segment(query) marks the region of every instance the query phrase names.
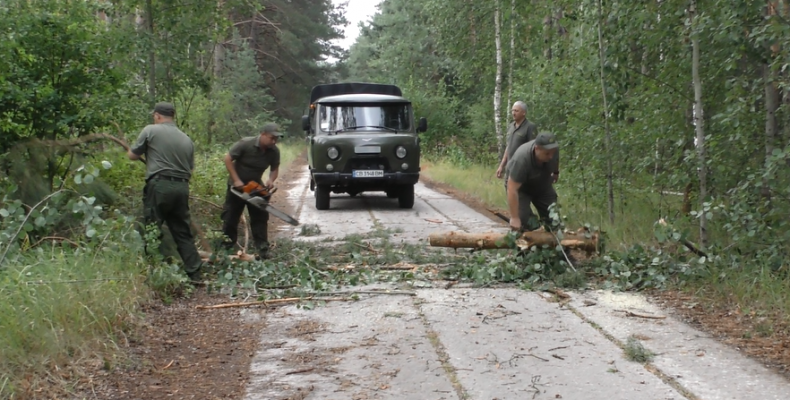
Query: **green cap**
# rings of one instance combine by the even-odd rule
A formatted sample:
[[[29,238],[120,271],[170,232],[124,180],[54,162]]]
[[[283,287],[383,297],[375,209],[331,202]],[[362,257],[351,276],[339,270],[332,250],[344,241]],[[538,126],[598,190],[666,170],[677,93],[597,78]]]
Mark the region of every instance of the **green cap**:
[[[175,114],[175,108],[173,104],[168,102],[160,102],[156,104],[152,113],[157,113],[163,116],[169,117],[173,117]]]
[[[547,150],[552,149],[558,148],[557,140],[554,134],[549,132],[541,132],[535,140],[537,146]]]
[[[275,136],[280,137],[283,135],[278,130],[278,125],[274,123],[269,123],[265,125],[264,125],[262,129],[263,134],[264,133],[268,133]]]

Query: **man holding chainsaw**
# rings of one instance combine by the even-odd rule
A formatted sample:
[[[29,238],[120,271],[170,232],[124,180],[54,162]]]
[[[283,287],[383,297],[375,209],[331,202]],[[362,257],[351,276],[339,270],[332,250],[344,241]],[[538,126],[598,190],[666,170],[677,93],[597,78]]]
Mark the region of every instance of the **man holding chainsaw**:
[[[522,231],[539,229],[542,223],[549,224],[549,208],[558,198],[552,184],[557,182],[559,171],[559,148],[555,135],[551,133],[542,132],[535,139],[524,144],[517,149],[507,164],[507,200],[511,217],[510,222],[511,229]],[[535,205],[540,218],[540,223],[532,212],[531,204]]]
[[[236,244],[238,235],[238,224],[245,207],[247,207],[254,244],[261,259],[267,258],[269,246],[268,239],[268,225],[269,214],[265,211],[253,206],[249,206],[247,202],[230,191],[234,189],[246,193],[257,192],[263,194],[268,201],[269,192],[278,176],[280,161],[280,153],[276,145],[277,140],[281,137],[276,124],[271,123],[264,126],[260,135],[243,138],[233,145],[224,158],[224,162],[229,174],[228,186],[222,214],[223,230],[225,237],[224,247],[229,250]],[[269,167],[269,177],[266,183],[262,182],[263,173]]]

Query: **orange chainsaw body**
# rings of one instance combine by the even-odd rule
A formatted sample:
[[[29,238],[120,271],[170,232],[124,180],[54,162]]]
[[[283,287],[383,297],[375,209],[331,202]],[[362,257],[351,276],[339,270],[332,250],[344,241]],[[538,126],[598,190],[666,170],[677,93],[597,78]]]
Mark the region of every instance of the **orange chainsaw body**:
[[[251,181],[242,187],[242,192],[253,196],[268,197],[272,195],[276,189],[270,190],[264,186],[254,181]]]

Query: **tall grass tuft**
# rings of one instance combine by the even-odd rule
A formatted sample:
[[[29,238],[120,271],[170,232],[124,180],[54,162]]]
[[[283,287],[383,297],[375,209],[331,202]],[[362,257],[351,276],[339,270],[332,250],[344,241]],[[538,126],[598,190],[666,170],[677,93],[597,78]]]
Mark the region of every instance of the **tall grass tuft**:
[[[62,369],[81,359],[112,357],[119,339],[132,328],[141,302],[149,297],[140,263],[141,241],[132,239],[136,236],[128,231],[129,235],[109,235],[103,245],[94,250],[86,247],[75,250],[50,243],[24,252],[0,269],[0,384],[0,398],[9,398],[28,390],[38,384],[23,377],[54,375],[55,367]]]

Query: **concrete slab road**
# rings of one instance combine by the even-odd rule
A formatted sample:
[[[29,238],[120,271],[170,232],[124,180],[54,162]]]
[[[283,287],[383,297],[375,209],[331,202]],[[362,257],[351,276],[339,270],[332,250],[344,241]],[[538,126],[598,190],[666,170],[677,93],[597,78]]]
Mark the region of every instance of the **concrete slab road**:
[[[297,213],[296,217],[302,225],[310,224],[317,225],[321,234],[313,236],[300,236],[301,227],[284,226],[281,236],[299,240],[321,242],[333,239],[340,239],[352,234],[364,235],[379,229],[389,229],[397,232],[389,239],[394,242],[417,243],[426,243],[429,233],[456,230],[480,232],[502,230],[503,225],[486,216],[482,215],[455,199],[430,189],[419,183],[415,186],[415,202],[412,209],[399,209],[397,199],[389,199],[382,193],[363,193],[354,197],[337,194],[332,195],[329,210],[316,210],[313,194],[309,189],[309,172],[304,172],[298,179],[294,189],[290,191],[287,198],[296,205]]]
[[[509,288],[418,289],[409,295],[367,295],[355,302],[331,302],[311,310],[292,306],[282,307],[264,315],[267,325],[254,360],[245,399],[456,399],[497,400],[546,399],[610,400],[644,399],[657,400],[703,399],[707,400],[790,399],[790,383],[766,368],[678,320],[638,295],[593,291],[572,293],[568,302],[556,303],[544,294]],[[385,228],[402,228],[399,239],[423,244],[430,233],[437,230],[485,231],[507,229],[453,199],[419,185],[414,210],[399,210],[394,199],[370,196],[332,200],[332,210],[317,212],[304,176],[304,185],[291,195],[298,204],[300,222],[319,224],[323,239]],[[627,360],[622,346],[631,337],[656,355],[651,363],[643,364]],[[284,233],[298,239],[296,229]]]

